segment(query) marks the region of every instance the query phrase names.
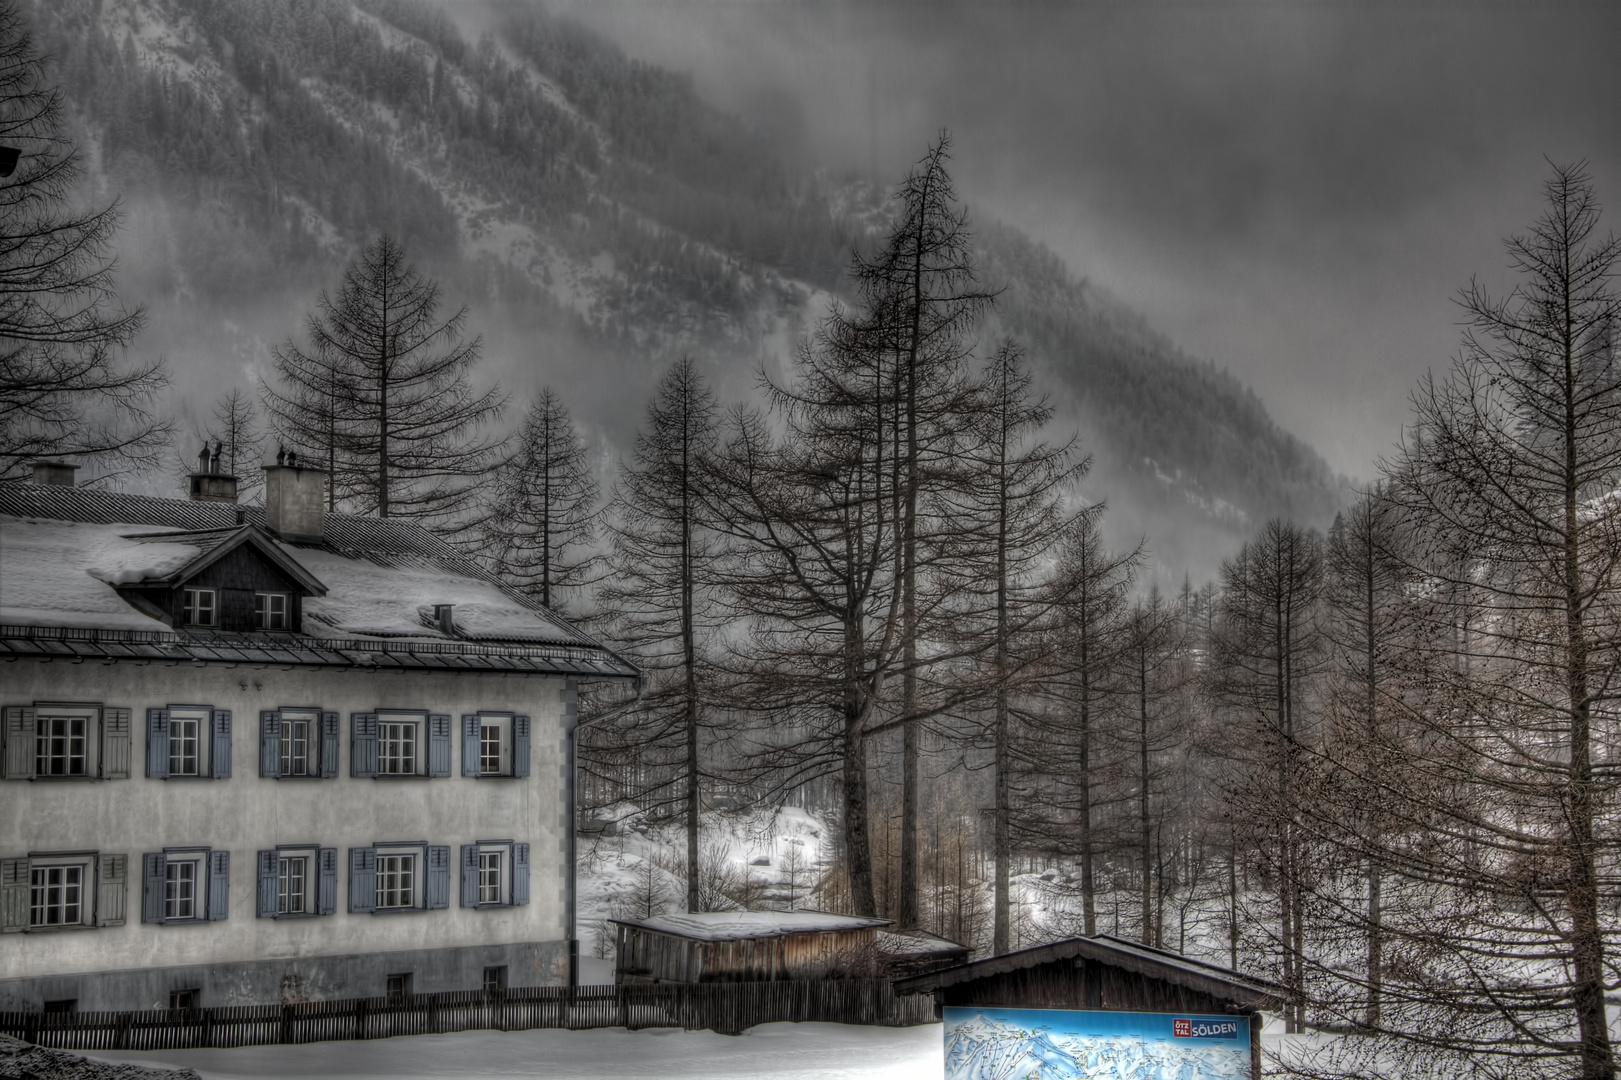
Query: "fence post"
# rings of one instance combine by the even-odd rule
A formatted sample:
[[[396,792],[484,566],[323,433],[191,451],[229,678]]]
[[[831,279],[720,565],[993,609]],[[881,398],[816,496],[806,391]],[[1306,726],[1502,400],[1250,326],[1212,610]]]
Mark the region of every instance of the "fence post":
[[[362,998],[355,1001],[355,1032],[353,1037],[357,1040],[364,1039],[367,1013],[367,999]]]

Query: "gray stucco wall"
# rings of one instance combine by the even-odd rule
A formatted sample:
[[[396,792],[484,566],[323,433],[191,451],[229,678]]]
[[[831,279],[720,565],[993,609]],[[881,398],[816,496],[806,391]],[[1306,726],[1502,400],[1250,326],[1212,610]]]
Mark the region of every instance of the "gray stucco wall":
[[[129,707],[134,720],[132,779],[102,781],[0,781],[0,858],[55,850],[129,854],[129,918],[124,926],[4,935],[0,940],[0,981],[94,972],[170,969],[225,970],[220,966],[263,961],[280,995],[281,974],[306,970],[288,963],[319,957],[363,957],[428,949],[476,949],[497,945],[566,952],[570,815],[566,787],[565,681],[561,678],[472,673],[380,672],[158,664],[17,661],[0,667],[0,705],[74,701]],[[531,901],[525,907],[461,909],[455,869],[449,909],[384,915],[348,915],[347,849],[380,842],[413,840],[453,846],[485,839],[511,839],[531,844]],[[450,778],[356,779],[349,777],[350,714],[387,708],[416,709],[455,716],[487,709],[529,714],[532,720],[530,776],[523,779],[462,777],[460,738],[454,739]],[[230,915],[226,921],[175,926],[141,924],[138,857],[143,853],[189,844],[231,851]],[[144,778],[146,708],[194,703],[233,710],[232,778],[223,780],[157,780]],[[255,918],[255,852],[304,842],[340,849],[337,915],[283,920]],[[342,717],[339,777],[327,780],[278,780],[259,777],[259,710],[300,705],[335,711]],[[306,969],[326,996],[362,996],[383,992],[371,984],[340,987],[346,970],[372,981],[370,964],[352,959]],[[445,968],[445,979],[473,978],[457,986],[418,983],[417,989],[476,989],[483,962]],[[568,981],[567,964],[547,959],[534,970],[547,972],[535,985]],[[241,985],[262,989],[257,975]],[[107,1007],[147,1007],[123,1002]]]

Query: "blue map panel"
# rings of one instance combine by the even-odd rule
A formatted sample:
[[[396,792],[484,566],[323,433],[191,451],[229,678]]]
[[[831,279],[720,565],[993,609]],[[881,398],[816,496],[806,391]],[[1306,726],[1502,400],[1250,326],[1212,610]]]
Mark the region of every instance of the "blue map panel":
[[[1191,1014],[949,1007],[944,1010],[945,1080],[1246,1080],[1250,1075],[1250,1023],[1247,1017]]]

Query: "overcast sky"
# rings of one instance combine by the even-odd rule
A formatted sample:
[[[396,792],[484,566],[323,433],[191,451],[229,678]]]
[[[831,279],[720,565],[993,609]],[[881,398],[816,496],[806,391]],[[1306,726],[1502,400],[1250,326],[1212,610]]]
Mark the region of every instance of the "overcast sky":
[[[1611,230],[1621,231],[1621,4],[1415,3],[796,3],[791,0],[560,0],[556,3],[641,58],[690,73],[706,98],[809,147],[818,161],[836,169],[873,167],[895,180],[942,126],[955,136],[958,188],[973,211],[1024,226],[1084,274],[1144,313],[1188,352],[1217,361],[1253,385],[1280,421],[1318,447],[1336,470],[1364,479],[1400,433],[1415,377],[1448,364],[1458,341],[1456,292],[1473,275],[1508,285],[1500,240],[1537,215],[1546,162],[1589,159]]]

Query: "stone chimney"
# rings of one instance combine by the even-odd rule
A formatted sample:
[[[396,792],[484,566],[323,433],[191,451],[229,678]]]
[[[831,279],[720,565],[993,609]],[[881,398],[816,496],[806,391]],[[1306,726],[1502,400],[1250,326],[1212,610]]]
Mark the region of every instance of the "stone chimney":
[[[453,610],[455,605],[449,604],[435,604],[433,607],[435,623],[440,632],[450,637],[456,636]]]
[[[75,473],[79,466],[68,462],[39,459],[31,462],[32,472],[32,482],[37,485],[75,487]]]
[[[288,464],[264,465],[265,489],[265,519],[267,527],[281,538],[289,541],[320,542],[324,539],[324,519],[328,473],[324,470]]]
[[[219,470],[221,447],[217,442],[212,453],[205,442],[198,458],[198,470],[190,475],[190,500],[201,502],[235,504],[238,498],[238,477],[221,474]]]

